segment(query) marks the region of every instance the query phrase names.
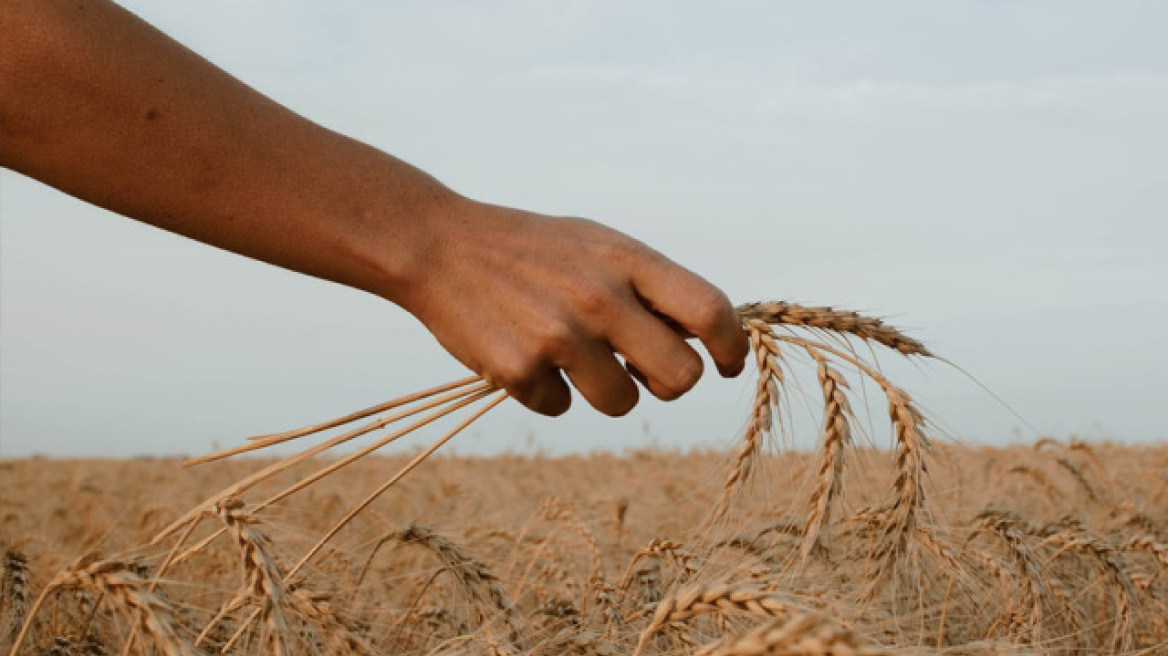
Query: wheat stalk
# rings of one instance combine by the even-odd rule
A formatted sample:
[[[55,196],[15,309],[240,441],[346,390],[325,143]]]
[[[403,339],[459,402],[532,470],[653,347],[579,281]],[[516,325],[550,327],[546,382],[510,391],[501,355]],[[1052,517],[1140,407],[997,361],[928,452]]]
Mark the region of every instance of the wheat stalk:
[[[384,483],[338,521],[301,559],[289,572],[289,578],[294,575],[333,537],[356,516],[391,487],[444,444],[479,418],[509,397],[506,393],[501,393],[446,433],[399,470],[396,474]]]
[[[883,542],[873,555],[880,569],[886,569],[903,553],[908,535],[915,527],[918,515],[924,504],[924,451],[929,446],[924,430],[923,415],[904,391],[890,383],[882,384],[888,403],[888,412],[895,429],[897,445],[896,476],[894,483],[895,498],[888,521],[884,528]]]
[[[157,543],[201,517],[219,501],[239,496],[256,485],[334,447],[390,424],[438,407],[434,412],[377,442],[303,480],[267,501],[264,505],[268,505],[294,492],[387,444],[488,396],[495,389],[485,383],[459,389],[348,432],[275,463],[229,486],[159,532],[152,542]],[[221,452],[190,463],[196,464],[269,446],[261,441]],[[403,403],[398,399],[381,405],[397,407]],[[363,411],[349,416],[364,418]],[[411,400],[417,394],[401,398]]]
[[[223,451],[191,462],[193,464],[224,458],[239,453],[266,447],[320,432],[399,407],[461,388],[479,388],[484,380],[478,376],[472,376],[446,384],[437,386],[412,394],[407,395],[325,422],[280,433],[252,437],[248,438],[251,444]]]

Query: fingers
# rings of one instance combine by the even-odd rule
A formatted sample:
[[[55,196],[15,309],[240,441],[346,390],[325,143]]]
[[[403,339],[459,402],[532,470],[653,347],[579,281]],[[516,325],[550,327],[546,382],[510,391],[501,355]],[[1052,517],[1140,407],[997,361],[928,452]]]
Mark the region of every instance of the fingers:
[[[692,335],[702,341],[724,377],[735,376],[742,371],[749,349],[748,340],[737,315],[723,293],[699,277],[657,255],[656,269],[634,279],[635,291],[612,292],[605,304],[591,303],[592,311],[576,316],[592,316],[591,326],[572,325],[571,321],[545,322],[558,328],[546,330],[533,341],[551,344],[538,359],[539,365],[525,369],[536,373],[524,375],[508,390],[527,407],[544,414],[558,415],[570,406],[570,391],[557,369],[561,370],[595,409],[614,418],[628,413],[639,401],[635,379],[660,400],[674,400],[692,389],[703,373],[703,361],[684,338]],[[614,353],[623,354],[627,365],[621,366]]]
[[[532,411],[549,416],[559,416],[568,410],[571,404],[571,391],[557,368],[548,366],[534,374],[523,377],[505,387],[508,394]]]
[[[638,389],[629,374],[616,358],[608,345],[596,340],[588,340],[580,344],[571,361],[565,364],[564,371],[572,383],[595,409],[610,416],[617,417],[627,414],[637,403],[639,396]]]
[[[466,308],[438,313],[436,320],[421,319],[437,333],[442,326],[450,326],[449,349],[533,411],[558,416],[570,406],[571,392],[565,376],[597,411],[613,416],[623,416],[637,404],[639,380],[655,397],[672,400],[691,390],[702,374],[703,360],[685,340],[689,335],[700,339],[724,377],[740,373],[749,350],[747,335],[728,299],[716,287],[638,242],[594,222],[512,214],[499,209],[508,220],[486,224],[504,228],[488,234],[490,249],[482,249],[483,239],[470,242],[462,257],[446,257],[446,265],[457,273],[469,271],[464,286],[477,292],[469,297],[460,287],[458,296],[476,305],[475,315],[488,330],[464,331]],[[431,293],[427,298],[445,299],[448,295]],[[618,353],[627,362],[627,371],[618,359]]]
[[[655,255],[640,268],[634,278],[635,288],[646,304],[654,311],[667,317],[700,340],[709,352],[723,377],[734,377],[742,371],[749,348],[747,336],[731,303],[721,291],[700,277],[659,255]]]
[[[701,358],[669,324],[640,306],[629,316],[614,327],[613,346],[626,357],[628,372],[639,380],[653,395],[662,400],[673,400],[690,390],[701,377],[703,366]]]
[[[610,351],[597,341],[591,343],[598,348],[587,350],[591,353],[578,355],[576,362],[563,370],[576,388],[595,409],[609,416],[618,417],[626,414],[637,404],[639,393],[629,374]],[[558,368],[548,367],[539,372],[506,386],[508,393],[525,406],[538,413],[550,416],[559,416],[569,409],[571,402],[571,393]]]
[[[622,311],[613,314],[607,326],[608,339],[602,339],[582,329],[569,331],[571,340],[561,334],[557,341],[559,345],[548,363],[553,367],[561,367],[573,385],[595,409],[605,414],[616,417],[625,415],[636,405],[639,395],[634,378],[660,400],[674,400],[690,390],[699,380],[704,369],[701,357],[678,332],[690,330],[652,312],[630,295],[624,300]],[[542,374],[539,380],[531,384],[526,405],[534,409],[547,407],[539,401],[546,394],[538,389],[552,379]],[[613,352],[623,354],[627,362],[623,368]],[[564,383],[558,375],[553,378],[557,386]],[[560,392],[558,386],[554,397],[559,404]],[[735,322],[734,331],[739,334],[741,330]]]
[[[565,374],[573,385],[596,410],[614,417],[625,415],[637,404],[639,393],[636,384],[618,360],[607,342],[586,328],[559,321],[533,322],[542,327],[525,339],[495,350],[483,370],[484,376],[494,385],[503,389],[531,410],[550,416],[558,416],[569,408],[571,401],[570,389],[564,379]]]

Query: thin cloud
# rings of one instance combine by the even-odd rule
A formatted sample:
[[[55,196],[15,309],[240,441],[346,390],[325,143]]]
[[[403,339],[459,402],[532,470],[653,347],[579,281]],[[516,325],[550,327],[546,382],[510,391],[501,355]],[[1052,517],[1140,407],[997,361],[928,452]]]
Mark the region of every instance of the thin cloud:
[[[523,73],[527,79],[547,84],[587,87],[625,93],[638,90],[648,93],[666,92],[700,98],[719,97],[754,109],[758,113],[770,116],[825,119],[871,119],[895,113],[940,113],[1007,114],[1064,110],[1117,113],[1168,111],[1168,74],[1139,71],[1124,71],[1093,74],[1011,79],[971,80],[946,83],[891,79],[865,78],[836,82],[818,82],[801,75],[778,75],[766,69],[744,70],[740,62],[695,64],[687,63],[660,65],[610,63],[534,66]]]

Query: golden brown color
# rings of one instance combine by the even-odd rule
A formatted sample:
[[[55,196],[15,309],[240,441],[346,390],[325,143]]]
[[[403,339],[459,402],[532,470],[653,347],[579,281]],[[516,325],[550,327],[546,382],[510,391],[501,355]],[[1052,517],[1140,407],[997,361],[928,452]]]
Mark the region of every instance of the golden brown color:
[[[726,524],[703,536],[692,533],[721,493],[722,454],[649,452],[556,459],[508,456],[485,459],[434,457],[356,520],[281,593],[267,567],[288,567],[339,515],[408,458],[375,456],[357,462],[343,481],[332,477],[274,507],[263,522],[233,522],[252,533],[243,541],[224,536],[178,563],[151,594],[148,583],[167,553],[165,547],[142,548],[165,522],[201,501],[205,490],[225,486],[256,467],[256,461],[231,461],[185,470],[177,460],[3,462],[0,528],[6,552],[0,620],[6,650],[30,605],[55,578],[55,587],[35,616],[21,654],[118,654],[136,631],[134,653],[167,652],[171,630],[192,649],[200,633],[207,633],[195,653],[217,653],[240,629],[234,654],[272,653],[277,638],[285,654],[408,653],[629,654],[643,641],[646,654],[845,653],[1059,654],[1164,653],[1168,620],[1168,446],[1094,446],[1090,455],[1062,444],[1056,448],[950,449],[929,468],[930,498],[945,524],[911,532],[902,567],[868,602],[868,555],[881,538],[880,508],[891,486],[895,455],[856,447],[841,477],[845,491],[810,558],[801,551],[809,499],[820,483],[821,452],[759,456],[755,483],[737,502]],[[1057,458],[1070,458],[1093,487],[1108,490],[1109,503],[1095,502]],[[823,646],[824,651],[741,651],[767,642]],[[789,623],[811,612],[805,640],[781,633]],[[563,509],[595,539],[595,547],[556,509]],[[282,613],[285,635],[271,636],[274,612]],[[596,556],[603,558],[605,580],[596,582]],[[859,651],[843,651],[843,641],[865,646]],[[248,620],[265,603],[270,615]],[[156,615],[135,619],[135,608]]]
[[[874,655],[879,654],[1164,654],[1168,646],[1168,447],[1119,447],[1042,439],[1031,448],[979,449],[935,443],[919,406],[849,339],[867,342],[907,356],[931,357],[925,347],[876,320],[845,312],[775,302],[740,307],[760,375],[742,444],[728,464],[722,454],[649,452],[562,459],[504,456],[486,459],[427,457],[506,396],[472,377],[377,407],[395,413],[278,461],[241,460],[182,470],[172,461],[72,462],[2,462],[3,589],[0,598],[0,643],[13,654],[524,654]],[[815,369],[823,404],[818,449],[775,451],[772,433],[792,428],[779,413],[802,364]],[[465,416],[412,458],[377,456],[374,449],[460,412]],[[870,410],[866,384],[886,398],[890,448],[876,448]],[[400,420],[413,422],[341,458],[325,451]],[[226,455],[303,438],[317,431],[299,430],[260,438]],[[332,426],[374,415],[359,411]]]

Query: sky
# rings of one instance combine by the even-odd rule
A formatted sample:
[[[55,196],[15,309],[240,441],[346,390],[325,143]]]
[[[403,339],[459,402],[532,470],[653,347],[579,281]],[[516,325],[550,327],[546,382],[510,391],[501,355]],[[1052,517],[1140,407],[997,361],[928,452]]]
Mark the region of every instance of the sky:
[[[1146,442],[1168,440],[1168,92],[1168,5],[1154,2],[920,2],[854,3],[535,1],[485,2],[133,2],[125,6],[250,85],[313,120],[401,157],[472,198],[541,212],[590,217],[639,238],[722,287],[735,302],[774,299],[839,306],[888,318],[954,364],[880,361],[925,406],[940,433],[971,443],[1006,444],[1047,436]],[[221,252],[93,207],[5,169],[0,172],[0,457],[197,455],[252,435],[310,423],[466,375],[410,315],[375,297]],[[552,421],[507,403],[452,443],[455,453],[540,452],[551,454],[650,448],[724,448],[733,443],[748,410],[753,381],[708,375],[690,395],[670,404],[647,398],[625,419],[606,419],[578,398],[569,414]],[[811,417],[794,428],[796,444],[814,442]],[[878,425],[884,409],[870,397],[866,410]],[[809,403],[794,389],[795,414]],[[808,389],[814,391],[814,371],[802,370]]]

